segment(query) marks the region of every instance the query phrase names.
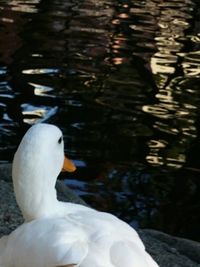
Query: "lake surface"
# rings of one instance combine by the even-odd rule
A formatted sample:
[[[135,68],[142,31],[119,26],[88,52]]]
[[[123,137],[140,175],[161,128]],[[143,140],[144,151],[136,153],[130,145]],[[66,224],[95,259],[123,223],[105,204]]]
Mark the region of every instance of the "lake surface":
[[[66,147],[66,154],[73,159],[78,167],[76,173],[67,176],[62,174],[61,178],[93,207],[112,212],[135,227],[152,228],[180,236],[200,240],[200,132],[199,108],[200,104],[200,5],[198,1],[193,0],[126,0],[122,1],[106,0],[97,1],[91,0],[70,0],[66,1],[56,0],[0,0],[0,162],[10,162],[22,136],[29,126],[38,122],[49,122],[57,125],[63,130]]]

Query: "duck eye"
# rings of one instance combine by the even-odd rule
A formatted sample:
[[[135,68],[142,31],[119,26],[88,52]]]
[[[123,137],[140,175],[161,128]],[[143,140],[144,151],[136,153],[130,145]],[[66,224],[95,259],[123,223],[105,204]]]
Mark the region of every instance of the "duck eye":
[[[60,137],[58,141],[59,144],[63,143],[62,142],[62,137]]]

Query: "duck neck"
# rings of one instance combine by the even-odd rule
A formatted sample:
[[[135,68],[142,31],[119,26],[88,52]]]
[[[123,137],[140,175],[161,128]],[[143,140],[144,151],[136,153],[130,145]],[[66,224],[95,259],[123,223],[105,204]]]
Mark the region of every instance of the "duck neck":
[[[25,221],[29,221],[40,218],[45,217],[51,216],[56,213],[58,209],[59,203],[57,199],[57,194],[55,188],[56,178],[52,179],[51,172],[47,174],[44,169],[42,172],[38,172],[37,169],[31,171],[30,168],[28,173],[23,169],[17,169],[13,165],[13,181],[15,194],[17,202],[22,212]]]

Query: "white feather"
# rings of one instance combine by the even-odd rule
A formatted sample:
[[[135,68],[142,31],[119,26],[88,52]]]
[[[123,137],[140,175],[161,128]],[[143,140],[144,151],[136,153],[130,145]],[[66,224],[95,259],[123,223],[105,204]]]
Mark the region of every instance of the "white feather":
[[[159,267],[146,251],[142,242],[135,230],[127,224],[110,214],[102,212],[77,204],[59,202],[56,197],[55,186],[56,179],[62,167],[63,161],[63,144],[59,145],[57,141],[61,137],[61,132],[57,127],[46,124],[38,124],[30,129],[23,139],[15,155],[13,167],[13,180],[16,197],[26,222],[15,230],[7,237],[0,239],[0,267],[52,267],[73,264],[82,267]]]

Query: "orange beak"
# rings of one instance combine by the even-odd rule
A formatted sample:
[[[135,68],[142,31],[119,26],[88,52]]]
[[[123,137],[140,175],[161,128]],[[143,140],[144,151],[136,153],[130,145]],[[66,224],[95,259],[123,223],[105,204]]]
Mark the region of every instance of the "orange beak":
[[[64,157],[64,161],[62,169],[63,172],[67,171],[68,172],[74,172],[76,169],[76,167],[72,161],[70,160],[65,156]]]

